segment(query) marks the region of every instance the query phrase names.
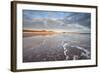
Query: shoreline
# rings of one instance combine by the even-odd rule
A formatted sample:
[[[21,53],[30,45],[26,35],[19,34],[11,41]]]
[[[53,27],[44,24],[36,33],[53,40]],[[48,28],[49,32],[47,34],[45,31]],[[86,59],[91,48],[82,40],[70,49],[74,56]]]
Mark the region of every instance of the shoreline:
[[[41,36],[51,35],[58,34],[55,32],[41,32],[37,31],[39,32],[23,32],[23,37],[25,37],[36,36],[43,35]]]

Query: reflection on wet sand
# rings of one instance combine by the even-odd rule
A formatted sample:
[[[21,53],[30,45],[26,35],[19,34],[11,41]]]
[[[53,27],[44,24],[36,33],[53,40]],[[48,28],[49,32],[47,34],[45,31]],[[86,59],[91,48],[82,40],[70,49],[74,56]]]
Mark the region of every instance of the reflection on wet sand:
[[[36,33],[33,34],[33,32],[29,33],[28,31],[27,33],[23,33],[24,37],[23,38],[23,60],[24,64],[26,62],[33,62],[48,61],[54,61],[69,60],[82,60],[89,59],[91,58],[90,41],[91,41],[90,38],[90,34],[74,34],[58,33],[52,33],[54,32],[46,33],[48,32],[43,33],[39,34],[41,33],[34,34]],[[66,44],[67,42],[67,46]]]

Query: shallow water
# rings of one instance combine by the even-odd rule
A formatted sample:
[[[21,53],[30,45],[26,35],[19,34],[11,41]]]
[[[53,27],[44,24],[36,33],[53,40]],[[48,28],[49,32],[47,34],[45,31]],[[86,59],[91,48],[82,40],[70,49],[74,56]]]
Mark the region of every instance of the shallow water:
[[[61,34],[46,35],[45,36],[43,35],[36,36],[24,37],[23,40],[23,62],[33,62],[48,61],[54,61],[73,60],[74,53],[77,53],[77,50],[73,51],[70,52],[73,53],[70,57],[70,55],[71,54],[67,54],[69,57],[70,58],[66,59],[66,55],[64,53],[64,49],[63,45],[66,43],[68,43],[70,47],[71,46],[78,46],[84,49],[89,52],[89,56],[88,57],[86,56],[81,56],[81,55],[79,56],[79,54],[77,60],[80,60],[91,59],[91,49],[90,45],[91,47],[90,41],[91,43],[90,34],[74,34],[60,33]],[[83,52],[81,51],[80,51],[80,54]]]

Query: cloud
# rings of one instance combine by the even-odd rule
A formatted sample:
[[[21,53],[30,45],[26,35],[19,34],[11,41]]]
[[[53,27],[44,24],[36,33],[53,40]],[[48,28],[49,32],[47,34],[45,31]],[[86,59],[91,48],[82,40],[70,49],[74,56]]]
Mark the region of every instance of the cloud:
[[[88,13],[83,13],[69,12],[59,12],[49,11],[51,12],[45,11],[31,11],[33,10],[29,11],[27,10],[23,12],[23,28],[36,29],[51,29],[64,30],[74,32],[72,31],[81,32],[88,32],[89,34],[91,27],[90,29],[91,21],[91,15]]]

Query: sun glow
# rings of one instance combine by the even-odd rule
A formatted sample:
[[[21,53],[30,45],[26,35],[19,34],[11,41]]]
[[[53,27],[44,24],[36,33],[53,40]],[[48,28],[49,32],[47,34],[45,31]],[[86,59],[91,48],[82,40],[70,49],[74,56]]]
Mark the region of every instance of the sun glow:
[[[59,33],[66,32],[66,30],[55,29],[51,29],[47,31],[53,31]]]

